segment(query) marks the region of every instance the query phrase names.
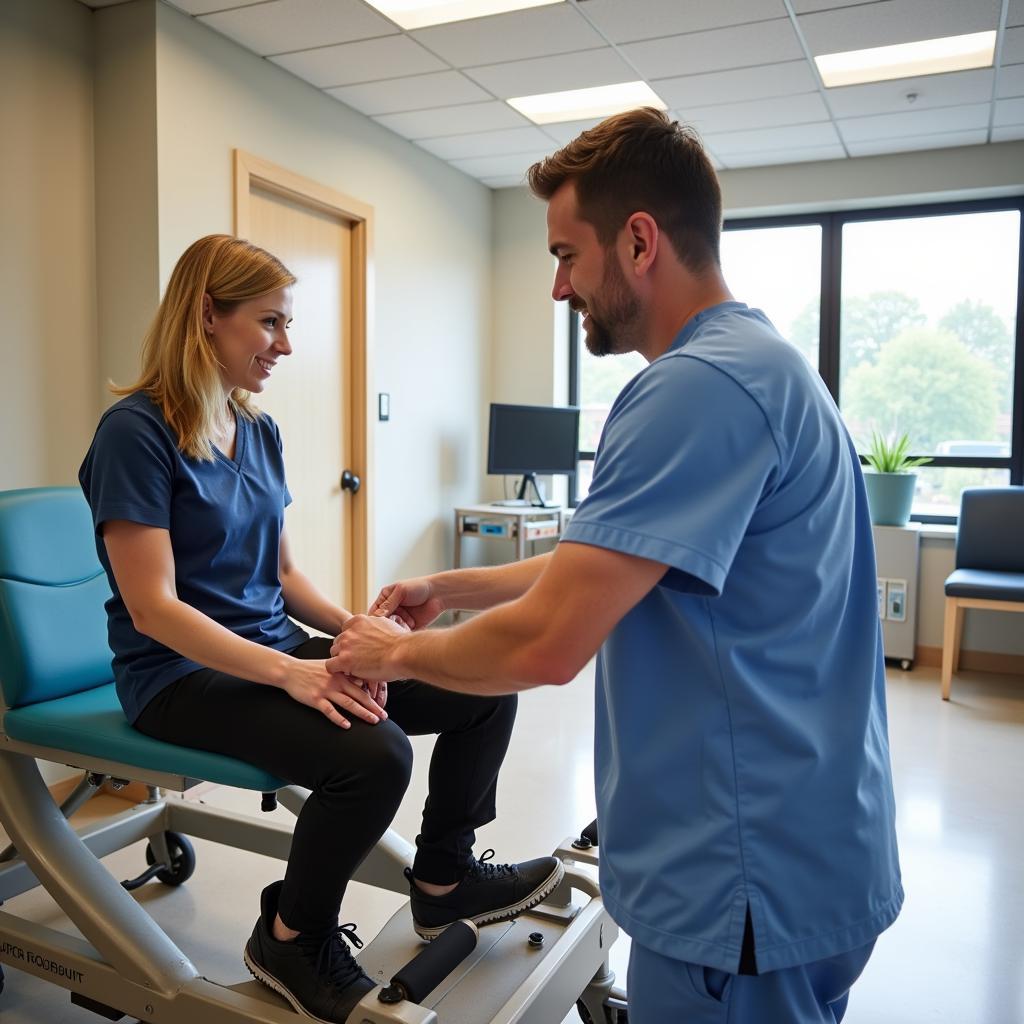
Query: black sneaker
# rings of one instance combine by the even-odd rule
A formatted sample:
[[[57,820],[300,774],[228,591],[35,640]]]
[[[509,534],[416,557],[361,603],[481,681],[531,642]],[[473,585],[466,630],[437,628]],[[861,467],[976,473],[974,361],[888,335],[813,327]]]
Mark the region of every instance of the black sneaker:
[[[446,895],[438,897],[428,895],[415,884],[411,870],[407,868],[405,874],[410,883],[412,916],[416,934],[425,939],[433,939],[457,919],[468,919],[479,925],[513,919],[544,900],[559,884],[564,874],[564,866],[557,857],[543,857],[519,864],[495,864],[490,862],[495,852],[488,849],[479,860],[470,861],[466,874],[456,888]]]
[[[351,942],[357,949],[363,946],[351,925],[340,926],[322,933],[301,933],[294,941],[284,942],[274,939],[272,927],[277,911],[280,890],[283,883],[279,881],[267,887],[261,896],[261,915],[245,948],[244,962],[253,976],[286,998],[298,1013],[324,1024],[344,1024],[356,1004],[375,986],[354,958],[345,940]]]

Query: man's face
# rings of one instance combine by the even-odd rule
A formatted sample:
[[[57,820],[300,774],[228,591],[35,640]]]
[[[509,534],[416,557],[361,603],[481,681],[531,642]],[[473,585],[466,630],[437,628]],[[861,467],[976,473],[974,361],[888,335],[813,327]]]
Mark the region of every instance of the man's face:
[[[616,248],[602,246],[593,225],[579,218],[574,184],[570,181],[557,190],[549,202],[547,215],[549,248],[558,260],[552,294],[556,301],[568,301],[572,309],[584,314],[585,343],[590,353],[599,356],[636,350],[642,335],[641,304],[622,269]]]

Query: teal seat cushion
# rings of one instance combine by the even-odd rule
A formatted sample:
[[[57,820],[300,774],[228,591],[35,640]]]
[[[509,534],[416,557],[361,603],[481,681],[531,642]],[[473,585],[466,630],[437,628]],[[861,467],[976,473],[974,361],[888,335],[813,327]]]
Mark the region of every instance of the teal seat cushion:
[[[170,744],[149,738],[129,725],[116,695],[114,683],[63,697],[9,710],[3,717],[3,729],[12,739],[35,746],[73,752],[136,767],[259,792],[276,791],[288,783],[260,769],[221,755]]]

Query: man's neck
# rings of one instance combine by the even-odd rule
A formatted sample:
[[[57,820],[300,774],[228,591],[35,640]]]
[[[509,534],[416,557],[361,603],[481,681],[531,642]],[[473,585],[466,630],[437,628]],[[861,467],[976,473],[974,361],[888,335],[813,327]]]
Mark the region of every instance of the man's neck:
[[[675,300],[662,303],[655,303],[652,309],[646,343],[640,351],[649,363],[665,353],[686,324],[701,312],[723,302],[732,300],[733,296],[719,274],[712,278],[701,281],[699,286],[680,289],[676,294]]]

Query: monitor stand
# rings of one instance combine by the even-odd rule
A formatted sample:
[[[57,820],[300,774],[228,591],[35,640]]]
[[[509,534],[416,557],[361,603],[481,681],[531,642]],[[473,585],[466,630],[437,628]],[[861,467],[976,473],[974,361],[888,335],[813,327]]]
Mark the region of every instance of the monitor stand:
[[[558,507],[553,503],[549,503],[545,500],[534,472],[524,474],[515,499],[498,500],[490,503],[495,506],[514,507],[530,507],[550,508]],[[527,486],[531,486],[536,495],[536,501],[531,501],[526,499]]]

